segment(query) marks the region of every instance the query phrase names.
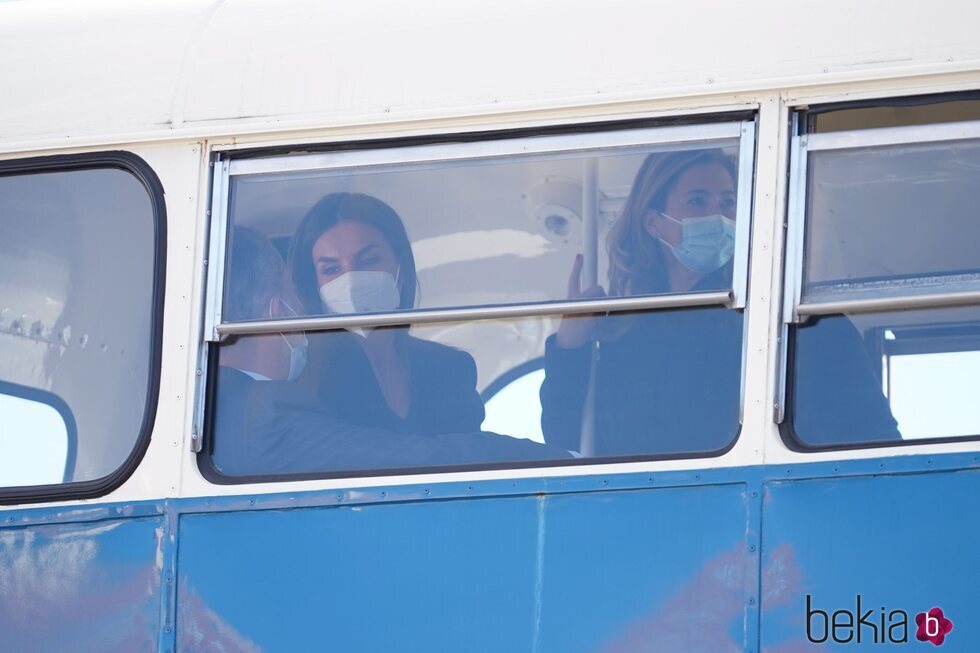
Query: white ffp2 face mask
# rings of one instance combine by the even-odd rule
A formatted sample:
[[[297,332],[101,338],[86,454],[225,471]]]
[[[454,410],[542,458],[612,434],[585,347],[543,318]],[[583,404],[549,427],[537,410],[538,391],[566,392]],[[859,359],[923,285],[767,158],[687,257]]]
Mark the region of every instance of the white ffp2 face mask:
[[[400,306],[400,296],[395,278],[386,271],[350,271],[321,286],[319,293],[325,309],[334,314],[352,314],[393,311]],[[365,338],[366,329],[351,329],[351,331]]]
[[[290,358],[289,369],[287,375],[288,381],[295,381],[306,367],[307,360],[308,341],[304,333],[303,337],[302,344],[295,346],[291,344],[285,334],[280,333],[290,352]]]

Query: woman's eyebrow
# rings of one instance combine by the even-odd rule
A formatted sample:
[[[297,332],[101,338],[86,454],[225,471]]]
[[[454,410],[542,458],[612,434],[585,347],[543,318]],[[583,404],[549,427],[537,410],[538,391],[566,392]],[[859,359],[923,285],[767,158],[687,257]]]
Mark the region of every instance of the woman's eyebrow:
[[[372,249],[380,246],[376,243],[372,243],[365,246],[358,251],[355,256],[360,257]]]

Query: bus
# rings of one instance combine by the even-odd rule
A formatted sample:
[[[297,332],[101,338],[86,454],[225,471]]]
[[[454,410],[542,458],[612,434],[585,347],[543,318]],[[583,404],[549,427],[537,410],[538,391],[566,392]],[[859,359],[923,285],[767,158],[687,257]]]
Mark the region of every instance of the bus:
[[[980,491],[980,222],[975,195],[980,176],[980,5],[962,0],[826,2],[425,2],[6,0],[0,8],[0,650],[15,652],[503,651],[609,653],[664,651],[777,653],[884,648],[976,650],[980,536],[972,500]]]

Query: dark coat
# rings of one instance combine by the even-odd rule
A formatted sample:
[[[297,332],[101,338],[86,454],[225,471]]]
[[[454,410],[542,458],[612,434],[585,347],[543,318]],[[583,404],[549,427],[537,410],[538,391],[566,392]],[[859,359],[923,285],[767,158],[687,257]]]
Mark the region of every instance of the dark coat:
[[[374,427],[396,432],[429,435],[479,431],[485,416],[484,407],[476,389],[477,371],[473,358],[467,353],[438,343],[407,336],[401,342],[409,371],[410,404],[408,413],[404,419],[392,411],[387,403],[366,355],[357,340],[358,336],[341,331],[310,334],[311,373],[318,398],[329,413],[354,425]]]
[[[228,476],[262,476],[282,474],[318,474],[356,470],[386,470],[445,465],[466,465],[566,458],[568,453],[553,447],[485,432],[447,433],[420,435],[355,424],[330,413],[305,385],[284,381],[256,381],[236,369],[224,367],[219,369],[212,437],[212,463],[219,473]]]
[[[629,329],[619,337],[600,342],[596,369],[596,454],[608,456],[705,453],[719,450],[730,444],[739,429],[743,313],[720,307],[651,312],[632,317]],[[901,439],[857,330],[846,317],[840,316],[797,329],[790,373],[797,381],[791,384],[791,426],[806,445],[825,446]],[[591,357],[591,344],[570,351],[557,346],[553,335],[546,344],[546,377],[541,389],[543,432],[547,443],[578,450]],[[604,322],[625,318],[611,317]]]
[[[596,367],[596,394],[595,411],[596,455],[611,456],[705,452],[723,449],[737,433],[742,331],[742,314],[724,308],[710,307],[605,318],[600,322],[607,327],[622,319],[630,322],[625,333],[599,343]],[[546,377],[541,387],[542,427],[546,442],[578,451],[593,343],[574,349],[559,348],[553,335],[547,340],[545,357]]]

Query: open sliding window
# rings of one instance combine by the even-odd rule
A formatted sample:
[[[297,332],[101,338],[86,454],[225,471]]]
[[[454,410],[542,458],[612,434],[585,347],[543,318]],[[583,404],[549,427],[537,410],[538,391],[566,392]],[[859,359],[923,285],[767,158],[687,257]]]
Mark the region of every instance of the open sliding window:
[[[212,231],[211,268],[206,332],[210,389],[201,469],[213,480],[225,482],[300,476],[312,477],[559,464],[585,460],[634,460],[717,455],[731,446],[739,430],[742,346],[755,123],[737,121],[500,138],[424,145],[391,143],[285,156],[227,158],[217,162]]]
[[[786,289],[784,312],[787,348],[784,372],[784,434],[790,447],[805,449],[880,446],[916,441],[980,436],[980,408],[975,396],[980,379],[980,221],[976,198],[980,182],[980,121],[964,120],[925,125],[881,126],[874,124],[885,110],[843,116],[855,123],[850,129],[802,134],[795,138],[793,153]],[[899,118],[918,118],[927,109],[920,106],[907,111],[888,109]],[[944,115],[961,107],[938,105]],[[858,128],[862,119],[872,120],[873,128]],[[965,105],[972,113],[976,113],[976,102]]]

